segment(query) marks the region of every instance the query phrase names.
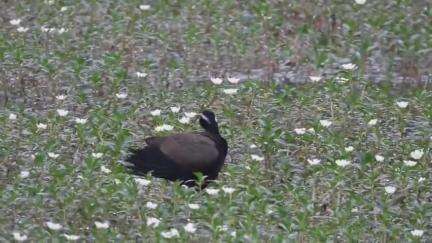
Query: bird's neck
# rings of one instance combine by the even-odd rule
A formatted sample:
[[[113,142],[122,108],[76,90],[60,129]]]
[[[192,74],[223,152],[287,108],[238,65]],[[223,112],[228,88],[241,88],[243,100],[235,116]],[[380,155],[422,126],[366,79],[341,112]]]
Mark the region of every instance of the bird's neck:
[[[220,136],[219,130],[217,125],[215,126],[210,126],[205,128],[206,131],[216,136]]]

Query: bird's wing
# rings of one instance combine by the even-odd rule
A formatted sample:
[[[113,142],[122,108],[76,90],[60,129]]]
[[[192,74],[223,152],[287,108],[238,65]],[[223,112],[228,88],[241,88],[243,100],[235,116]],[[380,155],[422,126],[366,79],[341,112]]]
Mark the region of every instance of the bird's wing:
[[[164,139],[152,144],[158,144],[160,151],[175,162],[182,167],[190,168],[197,171],[202,171],[208,169],[218,158],[220,153],[217,145],[215,141],[209,137],[198,133],[191,133],[189,134],[179,134],[166,137]]]

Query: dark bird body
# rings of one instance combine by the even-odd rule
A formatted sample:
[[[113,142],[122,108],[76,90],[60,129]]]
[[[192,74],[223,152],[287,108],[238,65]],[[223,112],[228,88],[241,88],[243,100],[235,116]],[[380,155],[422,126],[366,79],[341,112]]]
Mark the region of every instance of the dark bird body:
[[[194,181],[196,178],[195,173],[201,173],[206,176],[206,180],[215,180],[224,163],[228,148],[227,142],[219,133],[218,125],[215,119],[215,114],[209,111],[204,111],[201,116],[200,123],[205,130],[204,132],[176,134],[164,137],[151,137],[146,139],[147,146],[142,149],[136,150],[132,150],[132,154],[126,160],[134,165],[132,168],[135,174],[143,175],[151,172],[153,176],[163,178],[174,181],[178,180],[189,186],[195,185]]]

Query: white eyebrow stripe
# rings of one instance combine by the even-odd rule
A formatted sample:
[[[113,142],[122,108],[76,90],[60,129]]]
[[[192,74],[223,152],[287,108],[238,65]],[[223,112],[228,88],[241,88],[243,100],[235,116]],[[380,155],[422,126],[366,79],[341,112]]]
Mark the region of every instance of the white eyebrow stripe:
[[[211,123],[210,119],[206,116],[202,114],[201,115],[202,120],[203,119],[210,124],[211,124]]]

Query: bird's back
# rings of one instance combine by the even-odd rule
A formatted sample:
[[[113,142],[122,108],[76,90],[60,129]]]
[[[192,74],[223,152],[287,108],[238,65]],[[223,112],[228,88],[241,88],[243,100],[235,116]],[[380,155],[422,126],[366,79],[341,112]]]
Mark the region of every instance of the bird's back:
[[[196,171],[204,171],[208,169],[216,162],[223,151],[219,150],[218,141],[204,133],[183,133],[161,138],[153,138],[146,140],[149,146],[154,146],[160,149],[161,152],[169,158],[176,162],[180,166]]]

